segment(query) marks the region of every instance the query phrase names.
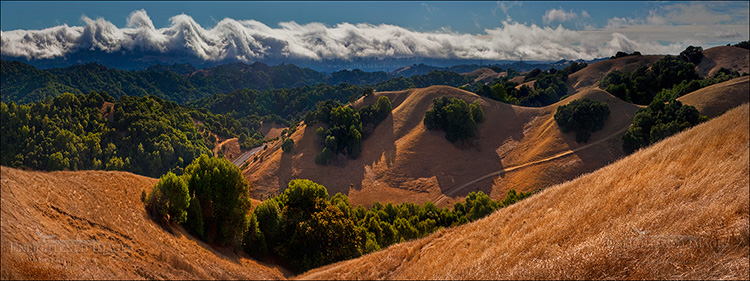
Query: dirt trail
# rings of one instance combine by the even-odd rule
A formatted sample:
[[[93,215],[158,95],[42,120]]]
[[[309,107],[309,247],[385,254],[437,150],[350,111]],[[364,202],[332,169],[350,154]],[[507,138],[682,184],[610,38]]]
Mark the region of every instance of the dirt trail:
[[[500,175],[509,172],[522,168],[542,163],[561,158],[596,145],[607,141],[626,131],[628,128],[624,128],[598,141],[590,143],[572,150],[568,150],[546,158],[518,165],[505,168],[485,175],[463,184],[449,189],[449,190],[438,197],[434,202],[435,205],[438,205],[449,196],[451,196],[469,186],[478,182],[494,176]]]

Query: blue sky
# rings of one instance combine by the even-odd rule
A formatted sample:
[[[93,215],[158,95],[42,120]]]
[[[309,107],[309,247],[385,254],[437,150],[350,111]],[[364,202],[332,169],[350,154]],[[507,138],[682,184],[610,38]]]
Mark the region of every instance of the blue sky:
[[[439,30],[444,28],[463,33],[480,33],[486,28],[498,27],[509,15],[512,20],[522,23],[557,26],[558,22],[547,24],[542,19],[548,9],[561,9],[574,12],[587,11],[591,18],[584,22],[600,26],[606,25],[608,19],[615,17],[636,17],[648,15],[648,10],[663,4],[656,2],[599,2],[583,1],[579,2],[541,1],[521,2],[505,1],[501,2],[483,1],[426,1],[420,2],[368,1],[346,2],[338,1],[316,2],[309,1],[287,2],[248,2],[226,1],[209,2],[197,1],[180,2],[168,1],[140,2],[116,1],[49,1],[29,2],[1,1],[2,14],[0,25],[3,31],[18,29],[41,29],[62,24],[83,25],[82,14],[92,18],[105,18],[119,27],[124,27],[129,14],[134,10],[145,9],[157,28],[168,26],[170,17],[183,13],[189,15],[204,27],[212,27],[222,18],[251,19],[273,26],[281,22],[294,21],[301,24],[315,22],[333,25],[343,22],[356,23],[391,24],[422,31]],[[564,27],[574,28],[577,23],[563,22]]]
[[[190,1],[136,2],[15,2],[1,1],[0,5],[3,55],[42,58],[60,57],[77,48],[97,49],[108,52],[142,49],[156,52],[187,51],[207,60],[222,60],[228,58],[249,61],[271,56],[279,56],[318,59],[391,56],[400,57],[465,58],[550,60],[605,57],[618,50],[657,54],[678,53],[690,44],[708,47],[748,40],[750,2],[600,2],[484,1],[474,2],[428,1],[338,2],[243,2],[239,1],[211,2]]]

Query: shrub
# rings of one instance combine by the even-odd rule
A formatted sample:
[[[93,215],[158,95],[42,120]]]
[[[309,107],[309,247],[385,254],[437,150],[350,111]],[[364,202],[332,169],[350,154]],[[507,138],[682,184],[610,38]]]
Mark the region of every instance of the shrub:
[[[250,209],[249,190],[247,180],[243,177],[239,168],[223,158],[210,158],[206,155],[202,155],[185,168],[185,175],[189,178],[188,182],[189,190],[200,200],[201,208],[204,212],[203,220],[205,224],[204,230],[209,242],[215,241],[221,244],[236,243],[241,240],[243,233],[246,229],[248,219],[247,215]]]
[[[559,126],[561,127],[563,132],[576,131],[576,142],[587,142],[590,137],[592,132],[602,129],[606,120],[610,113],[609,107],[606,103],[598,102],[586,98],[574,100],[570,104],[558,107],[554,117]]]
[[[469,106],[469,110],[471,114],[472,118],[476,123],[480,123],[484,121],[484,115],[480,104],[478,99],[471,104]]]
[[[183,179],[177,176],[173,172],[169,172],[161,177],[157,184],[153,187],[151,195],[148,201],[148,209],[152,211],[152,215],[156,217],[160,221],[169,221],[179,223],[184,223],[187,219],[187,209],[190,203],[190,198],[188,194],[188,188]]]
[[[168,217],[168,207],[165,196],[162,192],[162,190],[155,185],[152,187],[152,191],[150,192],[146,201],[146,210],[149,215],[157,222],[161,224],[165,224],[169,222]]]
[[[289,138],[282,143],[282,151],[286,153],[292,152],[292,151],[294,147],[294,143],[293,139]]]
[[[375,91],[373,88],[369,87],[368,87],[363,90],[363,96],[365,97],[369,97],[373,95]]]

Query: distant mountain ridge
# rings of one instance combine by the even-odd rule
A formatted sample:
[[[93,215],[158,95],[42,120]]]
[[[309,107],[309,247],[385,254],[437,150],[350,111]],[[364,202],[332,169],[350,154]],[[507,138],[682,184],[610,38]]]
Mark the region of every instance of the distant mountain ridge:
[[[216,94],[225,94],[237,89],[265,90],[302,87],[322,83],[333,85],[344,83],[362,86],[376,84],[400,77],[411,77],[417,75],[426,75],[433,71],[447,71],[459,73],[470,72],[485,66],[474,64],[466,64],[443,67],[421,64],[403,67],[391,72],[380,71],[368,72],[358,69],[351,70],[343,69],[329,74],[291,64],[268,65],[260,62],[249,64],[236,62],[203,68],[199,68],[189,63],[159,64],[151,65],[142,70],[127,70],[112,68],[100,63],[77,64],[62,68],[53,68],[41,69],[29,63],[3,60],[1,63],[2,83],[1,93],[3,102],[15,101],[23,103],[41,100],[59,95],[64,92],[79,93],[87,93],[91,91],[105,91],[113,97],[154,95],[161,98],[181,103],[197,100]],[[573,61],[562,60],[551,64],[531,64],[522,62],[501,65],[497,64],[487,66],[505,69],[512,68],[520,72],[537,69],[563,68]]]

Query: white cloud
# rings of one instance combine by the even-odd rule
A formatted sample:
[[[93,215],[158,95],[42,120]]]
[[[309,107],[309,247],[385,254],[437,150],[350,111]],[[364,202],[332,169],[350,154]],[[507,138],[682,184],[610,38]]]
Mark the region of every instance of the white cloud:
[[[172,17],[167,27],[157,29],[145,11],[139,10],[131,13],[124,28],[119,28],[107,20],[83,17],[84,26],[63,25],[41,30],[23,30],[3,31],[0,35],[3,56],[33,58],[41,59],[63,57],[78,50],[91,50],[112,53],[134,52],[138,51],[165,54],[191,55],[206,61],[234,61],[251,62],[264,59],[285,58],[318,60],[325,59],[346,59],[376,57],[460,58],[467,59],[515,60],[521,57],[530,60],[589,59],[612,56],[617,51],[640,51],[645,54],[656,53],[678,53],[689,44],[695,45],[701,42],[685,41],[698,32],[710,31],[672,26],[665,32],[679,34],[687,29],[692,34],[683,38],[654,38],[642,35],[649,30],[640,30],[642,21],[614,18],[605,29],[570,30],[560,26],[556,28],[522,24],[507,20],[500,26],[475,35],[454,32],[449,29],[429,32],[420,32],[389,24],[343,23],[330,26],[319,23],[300,24],[293,22],[283,22],[274,28],[254,20],[238,20],[226,18],[218,22],[213,28],[205,29],[188,16],[183,14]],[[722,37],[736,36],[732,27],[715,35]],[[669,40],[670,44],[660,44],[658,40]]]
[[[647,16],[638,18],[627,17],[623,18],[615,17],[608,20],[607,24],[601,31],[608,34],[617,33],[626,35],[631,39],[643,42],[650,41],[673,42],[682,42],[686,44],[706,46],[707,43],[714,43],[729,40],[741,41],[750,39],[750,33],[748,29],[748,15],[750,5],[739,3],[735,5],[726,5],[726,3],[712,2],[710,3],[681,3],[666,5],[650,10]]]
[[[587,19],[591,17],[587,11],[586,10],[582,10],[581,15],[582,18],[586,18]]]
[[[551,9],[546,11],[543,17],[543,23],[548,24],[554,22],[564,22],[572,20],[578,17],[576,13],[572,11],[567,12],[562,9]]]

